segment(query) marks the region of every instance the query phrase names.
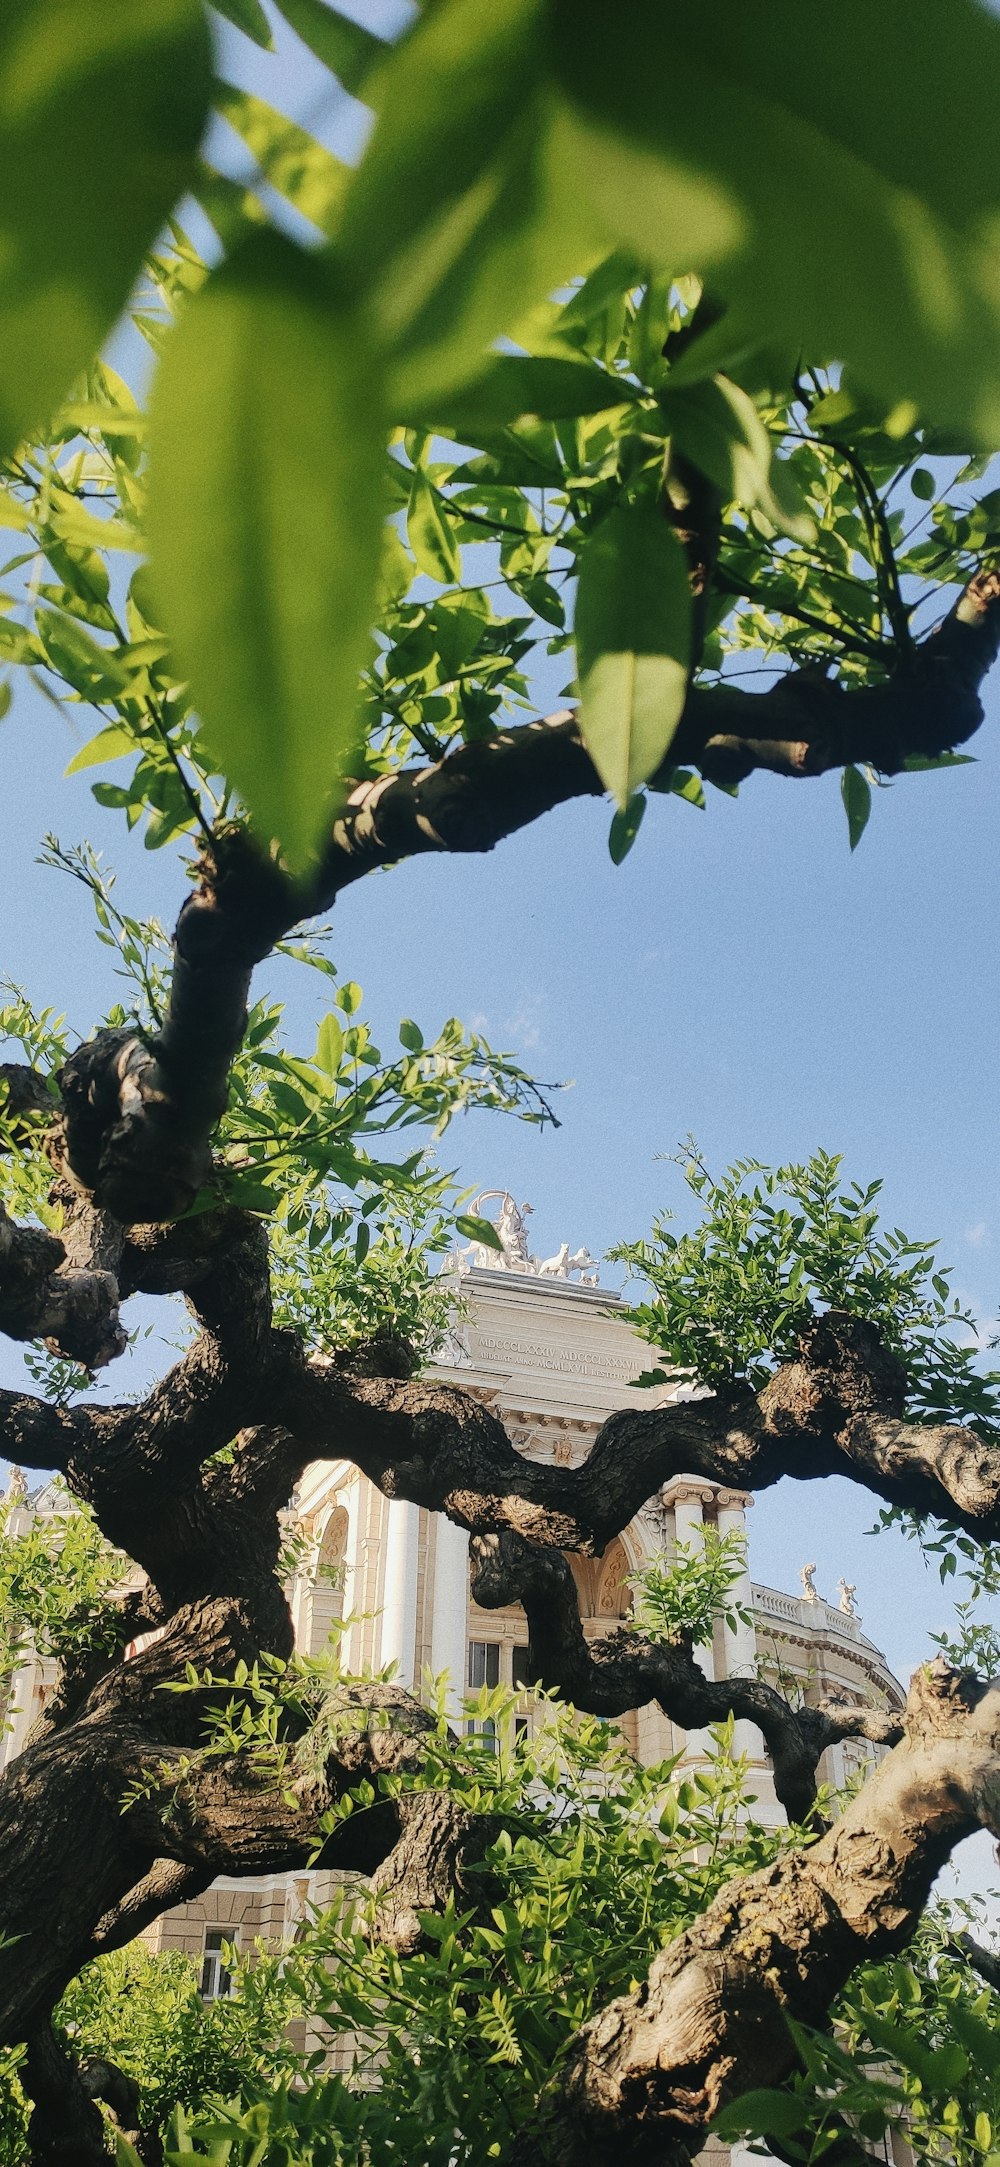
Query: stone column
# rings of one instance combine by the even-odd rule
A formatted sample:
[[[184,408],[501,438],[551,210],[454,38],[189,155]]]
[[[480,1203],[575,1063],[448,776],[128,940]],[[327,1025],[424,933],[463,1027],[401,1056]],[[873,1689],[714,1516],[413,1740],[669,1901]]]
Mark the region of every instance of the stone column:
[[[395,1682],[410,1691],[420,1682],[416,1676],[416,1610],[418,1569],[419,1507],[409,1501],[391,1500],[387,1502],[385,1519],[383,1592],[378,1664],[396,1663]]]
[[[741,1491],[720,1489],[716,1495],[719,1536],[740,1535],[744,1546],[744,1564],[739,1578],[732,1587],[731,1596],[733,1603],[752,1615],[753,1601],[751,1579],[747,1559],[745,1514],[754,1501],[751,1495]],[[755,1626],[738,1618],[734,1626],[725,1625],[725,1676],[754,1678],[757,1674],[757,1647]],[[765,1758],[763,1738],[757,1726],[740,1719],[735,1725],[734,1751],[749,1758],[750,1762],[763,1763]]]
[[[469,1533],[440,1513],[435,1519],[433,1584],[431,1607],[431,1669],[436,1677],[446,1672],[449,1678],[444,1707],[450,1720],[458,1719],[467,1689],[468,1643],[467,1621],[469,1566]]]
[[[343,1495],[348,1515],[347,1535],[344,1553],[343,1617],[348,1620],[363,1609],[363,1571],[362,1526],[366,1501],[365,1494],[366,1478],[357,1473]],[[358,1626],[347,1625],[340,1644],[341,1659],[344,1669],[357,1672],[361,1667],[360,1635]]]
[[[677,1542],[693,1554],[704,1547],[704,1508],[714,1495],[714,1487],[698,1477],[678,1476],[664,1487],[661,1494],[664,1507],[673,1512]],[[703,1761],[710,1757],[711,1741],[707,1730],[698,1729],[687,1734],[685,1757]],[[714,1659],[711,1645],[693,1649],[694,1659],[708,1680],[714,1678]]]

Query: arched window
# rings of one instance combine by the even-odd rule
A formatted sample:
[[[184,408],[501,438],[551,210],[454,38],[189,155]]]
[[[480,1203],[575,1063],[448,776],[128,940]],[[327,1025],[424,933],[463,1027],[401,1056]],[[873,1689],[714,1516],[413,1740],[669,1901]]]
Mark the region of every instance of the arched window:
[[[330,1514],[322,1533],[314,1570],[310,1604],[308,1653],[320,1654],[328,1643],[331,1627],[344,1615],[344,1564],[349,1522],[348,1512],[344,1506],[336,1506]]]

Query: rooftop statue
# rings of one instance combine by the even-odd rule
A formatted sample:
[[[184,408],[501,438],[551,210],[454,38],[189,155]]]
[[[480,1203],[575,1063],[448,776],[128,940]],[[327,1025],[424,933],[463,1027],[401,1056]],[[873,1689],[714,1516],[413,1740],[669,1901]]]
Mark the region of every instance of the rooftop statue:
[[[582,1285],[597,1286],[599,1261],[584,1246],[571,1253],[569,1242],[563,1242],[555,1255],[543,1261],[530,1253],[526,1222],[533,1208],[527,1201],[518,1205],[509,1191],[482,1191],[470,1207],[471,1215],[485,1217],[484,1207],[490,1200],[500,1200],[494,1223],[501,1245],[499,1250],[485,1244],[474,1242],[458,1254],[467,1267],[517,1272],[538,1277],[569,1280],[578,1273]]]

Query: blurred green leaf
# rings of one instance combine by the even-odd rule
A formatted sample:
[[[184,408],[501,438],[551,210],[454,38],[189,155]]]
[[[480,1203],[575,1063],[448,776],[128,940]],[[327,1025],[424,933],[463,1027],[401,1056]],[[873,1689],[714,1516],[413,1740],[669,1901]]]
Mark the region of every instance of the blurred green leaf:
[[[734,2143],[745,2133],[761,2136],[791,2137],[810,2119],[808,2103],[793,2095],[772,2090],[759,2089],[748,2092],[730,2103],[716,2116],[712,2126],[713,2134],[725,2143]]]
[[[506,0],[487,8],[480,0],[445,0],[421,16],[379,75],[377,125],[345,201],[340,238],[348,260],[371,297],[391,359],[390,403],[401,414],[478,376],[488,349],[499,335],[513,331],[523,313],[600,254],[590,213],[558,174],[551,131],[553,108],[547,77],[544,0]]]
[[[260,0],[211,0],[217,13],[246,34],[255,44],[264,49],[273,50],[274,43],[268,18]]]
[[[379,370],[358,311],[335,290],[323,262],[272,232],[261,232],[216,274],[187,310],[164,355],[153,406],[150,505],[153,578],[182,669],[189,671],[209,753],[240,790],[261,833],[277,837],[297,866],[307,860],[358,741],[358,673],[367,652],[381,539],[384,436],[379,404]]]
[[[929,0],[844,0],[832,40],[822,16],[792,0],[774,0],[763,13],[728,0],[709,10],[674,11],[640,0],[612,22],[599,0],[552,0],[552,43],[568,106],[559,171],[587,200],[608,244],[629,248],[655,266],[694,265],[735,308],[746,347],[785,334],[813,353],[849,362],[873,389],[963,424],[994,445],[1000,423],[1000,177],[992,151],[992,122],[1000,76],[1000,22],[972,0],[955,0],[942,41],[939,9]],[[961,129],[941,129],[942,111],[962,113]]]
[[[438,413],[432,399],[424,412],[415,411],[407,418],[424,426],[447,423],[448,431],[461,439],[464,428],[496,430],[526,415],[555,420],[594,413],[636,400],[638,390],[628,379],[585,363],[553,357],[498,355],[468,387],[448,397]]]
[[[4,178],[0,217],[0,450],[11,450],[30,427],[43,423],[101,344],[126,302],[146,250],[189,183],[208,105],[210,57],[207,23],[195,0],[10,0],[0,14],[0,149]]]

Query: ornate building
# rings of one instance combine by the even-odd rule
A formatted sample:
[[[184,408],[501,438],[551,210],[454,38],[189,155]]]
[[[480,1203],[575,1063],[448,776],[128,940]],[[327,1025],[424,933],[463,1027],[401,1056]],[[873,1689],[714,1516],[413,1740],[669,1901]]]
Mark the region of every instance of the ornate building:
[[[468,1536],[449,1521],[404,1501],[389,1501],[349,1464],[328,1460],[308,1469],[289,1510],[290,1524],[306,1544],[290,1593],[298,1647],[312,1653],[324,1648],[333,1622],[347,1619],[342,1654],[347,1669],[394,1664],[400,1681],[418,1691],[427,1675],[448,1674],[450,1709],[458,1721],[463,1694],[485,1684],[526,1685],[527,1631],[521,1610],[480,1611],[469,1593]],[[506,1192],[487,1192],[498,1200],[499,1250],[477,1245],[456,1261],[456,1318],[433,1371],[491,1403],[522,1453],[569,1467],[583,1461],[605,1417],[621,1407],[647,1408],[690,1391],[685,1385],[642,1390],[631,1381],[649,1362],[649,1351],[626,1322],[618,1296],[598,1286],[595,1261],[584,1248],[540,1261],[529,1254],[526,1213]],[[854,1610],[854,1588],[842,1581],[837,1605],[816,1593],[813,1565],[803,1567],[799,1596],[754,1583],[748,1563],[733,1595],[746,1620],[716,1624],[713,1646],[697,1656],[710,1676],[761,1674],[806,1701],[831,1697],[899,1707],[904,1695]],[[596,1639],[629,1616],[632,1575],[656,1557],[703,1542],[706,1527],[745,1536],[748,1495],[682,1475],[662,1488],[599,1559],[571,1558],[585,1634]],[[226,1991],[219,1945],[292,1934],[307,1905],[323,1901],[323,1876],[284,1876],[266,1884],[218,1880],[203,1898],[164,1916],[146,1935],[152,1948],[183,1948],[203,1955],[204,1992]],[[678,1754],[695,1765],[708,1751],[703,1733],[682,1734],[656,1706],[622,1717],[622,1728],[634,1752],[647,1764]],[[28,1658],[18,1678],[0,1763],[18,1752],[52,1682],[45,1664]],[[754,1725],[739,1723],[735,1746],[746,1753],[760,1817],[781,1819],[762,1739]],[[52,1483],[28,1498],[22,1480],[9,1525],[15,1535],[39,1514],[68,1510],[70,1500]],[[829,1750],[819,1776],[840,1786],[862,1759],[880,1749],[854,1742]],[[525,1690],[519,1722],[532,1721],[531,1695]]]

